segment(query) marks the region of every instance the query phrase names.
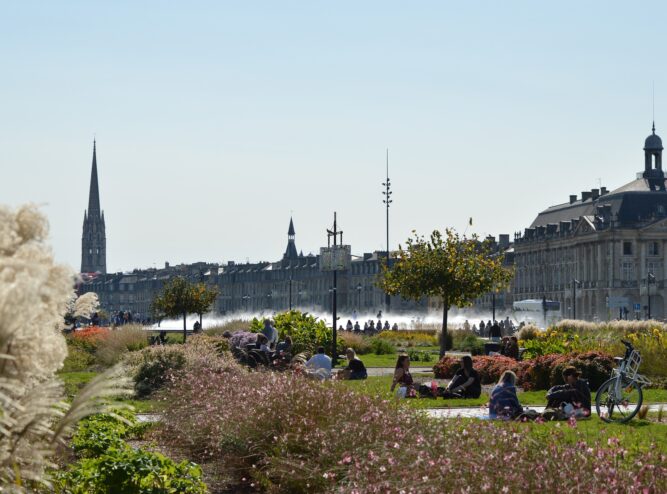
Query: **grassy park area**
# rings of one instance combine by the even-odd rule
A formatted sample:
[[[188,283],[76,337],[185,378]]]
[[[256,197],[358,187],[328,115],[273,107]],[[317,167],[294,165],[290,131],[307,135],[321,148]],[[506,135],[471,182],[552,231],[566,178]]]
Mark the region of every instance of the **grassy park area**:
[[[166,346],[148,347],[145,334],[133,326],[111,331],[89,330],[67,338],[69,353],[64,370],[58,373],[70,399],[96,376],[120,362],[134,388],[125,395],[110,399],[110,404],[132,405],[135,413],[148,413],[158,418],[157,424],[127,427],[113,436],[142,448],[140,454],[156,462],[158,452],[167,452],[193,487],[203,480],[211,491],[272,491],[317,492],[367,490],[372,485],[398,486],[405,481],[403,471],[394,469],[390,444],[400,444],[402,458],[414,463],[425,456],[452,475],[461,475],[460,466],[448,466],[445,459],[453,454],[474,463],[496,455],[512,455],[518,468],[529,469],[538,464],[556,478],[573,453],[581,469],[594,477],[599,465],[613,465],[615,482],[648,484],[656,492],[665,487],[658,477],[636,476],[638,460],[666,473],[667,435],[667,413],[651,411],[644,419],[636,418],[627,424],[606,424],[595,416],[574,422],[520,423],[463,418],[433,419],[420,412],[434,408],[485,407],[489,388],[506,361],[475,356],[487,381],[480,399],[447,400],[427,398],[397,399],[390,390],[393,368],[399,353],[413,354],[412,367],[429,369],[413,371],[414,382],[430,384],[436,374],[448,373],[459,357],[436,361],[438,335],[434,332],[389,332],[369,337],[341,334],[340,351],[351,345],[369,368],[383,367],[385,374],[360,381],[318,382],[301,378],[298,371],[273,372],[265,369],[250,370],[235,363],[223,328],[215,328],[208,334],[190,337],[186,345],[172,337]],[[557,374],[561,360],[544,353],[558,347],[559,338],[575,340],[574,333],[555,328],[545,336],[535,334],[529,345],[536,354],[528,362],[543,362],[536,367],[529,363],[523,379],[541,379],[536,389],[522,390],[517,394],[522,406],[543,406],[549,379]],[[291,334],[306,354],[330,335],[325,329],[296,315],[278,319],[280,336]],[[72,445],[90,451],[96,436],[109,435],[107,419],[93,419],[72,440]],[[465,479],[466,483],[482,491],[486,481],[524,488],[513,475],[495,472]],[[584,360],[586,347],[578,342],[575,349],[562,344],[564,359],[604,375],[609,370],[603,366],[592,367]],[[474,353],[480,339],[464,332],[453,334],[453,351]],[[436,492],[441,481],[431,480],[428,470],[417,466],[418,478],[410,473],[408,481],[421,486],[419,491]],[[667,390],[659,386],[644,390],[644,404],[667,402]],[[635,326],[635,340],[646,347],[648,368],[655,369],[651,360],[661,355],[659,346],[650,346]],[[59,485],[72,486],[84,463],[72,464]],[[548,490],[548,480],[536,479],[533,488]],[[595,492],[595,485],[579,478],[577,484]],[[353,458],[364,458],[367,468],[359,470]],[[578,341],[591,341],[582,328]],[[439,374],[436,381],[442,386],[448,379]],[[250,324],[239,328],[235,330],[258,330]],[[312,444],[332,444],[315,451]],[[566,485],[574,480],[562,477],[559,484]],[[432,361],[417,360],[424,355],[432,355]],[[654,377],[658,385],[662,382],[659,375]]]

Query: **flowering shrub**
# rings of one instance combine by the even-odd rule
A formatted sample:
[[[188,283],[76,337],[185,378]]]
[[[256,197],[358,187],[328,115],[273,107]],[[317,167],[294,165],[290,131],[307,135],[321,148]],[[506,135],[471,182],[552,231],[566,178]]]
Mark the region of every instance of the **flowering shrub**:
[[[542,333],[533,341],[521,341],[521,345],[528,349],[525,355],[530,356],[541,355],[549,353],[568,353],[572,351],[601,351],[608,354],[619,356],[624,355],[625,349],[620,340],[626,339],[631,341],[642,356],[641,372],[650,376],[667,377],[667,368],[664,364],[667,353],[667,325],[657,321],[616,321],[600,323],[595,323],[580,321],[564,320]]]
[[[165,393],[163,423],[154,438],[182,451],[189,457],[202,463],[204,470],[214,471],[224,484],[210,487],[217,492],[343,492],[347,493],[386,492],[436,493],[444,492],[599,492],[602,485],[611,491],[644,492],[664,492],[667,487],[667,460],[656,446],[641,456],[641,466],[625,459],[627,453],[618,443],[587,445],[581,436],[576,444],[568,444],[560,433],[526,434],[526,424],[449,420],[446,425],[386,401],[355,393],[336,383],[319,383],[288,373],[247,372],[231,362],[225,370],[215,372],[203,361],[197,371],[177,376]]]
[[[110,331],[107,327],[90,326],[83,329],[75,331],[68,336],[68,342],[79,347],[84,350],[92,354],[94,353],[101,340],[105,338],[109,335]]]
[[[135,390],[138,397],[146,397],[163,386],[168,379],[171,373],[184,367],[186,360],[183,349],[179,346],[162,346],[147,348],[142,353],[142,360],[134,376]]]
[[[240,331],[233,334],[229,339],[229,343],[230,347],[235,348],[246,348],[246,346],[251,344],[255,344],[257,339],[257,334],[250,332]]]
[[[538,357],[528,360],[518,361],[504,356],[473,356],[473,363],[474,367],[480,375],[483,384],[491,384],[497,382],[504,370],[512,370],[517,375],[518,385],[527,390],[547,389],[555,385],[563,383],[561,373],[566,366],[572,365],[582,372],[584,378],[588,380],[592,390],[597,389],[610,375],[611,371],[615,365],[612,357],[600,352],[581,352],[564,355],[558,354],[551,354]],[[434,367],[435,378],[451,378],[460,367],[460,359],[451,357],[444,357]]]

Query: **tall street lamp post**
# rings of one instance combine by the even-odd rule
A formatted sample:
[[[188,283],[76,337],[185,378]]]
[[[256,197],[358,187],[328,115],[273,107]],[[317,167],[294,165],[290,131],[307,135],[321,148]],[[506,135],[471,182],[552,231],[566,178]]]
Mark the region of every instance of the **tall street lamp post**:
[[[576,287],[580,285],[580,281],[576,279],[573,278],[572,283],[572,319],[576,321]]]
[[[332,363],[334,367],[337,363],[337,306],[337,267],[334,261],[333,272],[333,284],[332,291],[333,295],[332,306],[332,314],[333,318],[332,329]],[[342,236],[344,232],[337,230],[337,216],[335,211],[334,213],[334,221],[332,230],[327,229],[328,245],[330,248],[331,244],[331,239],[333,236],[333,254],[334,256],[338,255],[337,251],[338,243],[338,238],[340,235],[340,244],[342,247],[343,240]]]
[[[647,286],[648,308],[648,320],[652,319],[651,318],[651,302],[650,289],[650,285],[651,283],[655,283],[656,279],[655,275],[652,273],[648,273],[647,276]]]
[[[390,250],[389,241],[389,209],[390,205],[393,201],[391,198],[392,195],[390,179],[388,175],[388,150],[387,148],[386,157],[386,181],[382,183],[384,190],[382,193],[384,197],[383,202],[386,207],[386,245],[387,249],[386,258],[386,268],[389,269]],[[387,292],[385,295],[385,311],[390,311],[390,296]]]

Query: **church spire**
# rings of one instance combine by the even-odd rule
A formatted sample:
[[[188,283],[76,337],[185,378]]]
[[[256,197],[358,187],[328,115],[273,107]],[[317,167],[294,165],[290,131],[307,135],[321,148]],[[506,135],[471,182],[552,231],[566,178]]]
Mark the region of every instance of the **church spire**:
[[[84,213],[84,218],[82,238],[82,246],[81,269],[81,273],[106,273],[106,244],[105,223],[104,216],[101,210],[100,204],[98,178],[96,155],[96,142],[94,139],[92,166],[88,209]]]
[[[93,156],[92,161],[92,167],[90,185],[89,199],[88,212],[89,216],[93,212],[100,213],[100,202],[99,193],[98,178],[96,158],[96,142],[94,138]]]
[[[299,257],[298,252],[295,245],[295,231],[292,218],[290,218],[290,222],[288,230],[288,242],[286,250],[284,255],[284,259],[293,259]]]

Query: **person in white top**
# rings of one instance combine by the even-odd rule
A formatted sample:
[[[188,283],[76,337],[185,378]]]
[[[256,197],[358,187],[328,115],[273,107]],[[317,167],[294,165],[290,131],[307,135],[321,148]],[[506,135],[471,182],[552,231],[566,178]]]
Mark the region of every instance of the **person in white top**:
[[[320,346],[317,350],[317,353],[306,362],[305,366],[309,375],[323,380],[331,378],[332,361],[330,357],[326,355],[324,347]]]

